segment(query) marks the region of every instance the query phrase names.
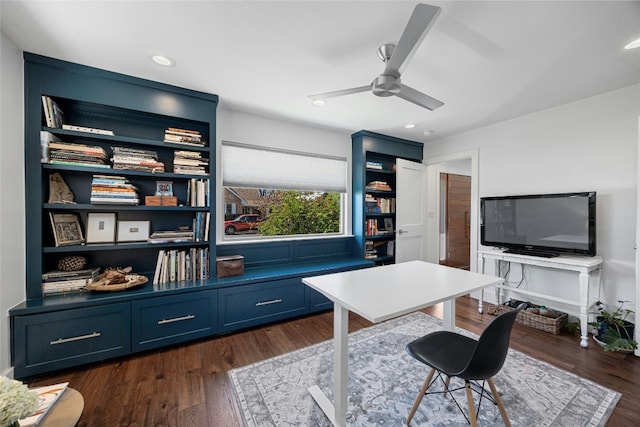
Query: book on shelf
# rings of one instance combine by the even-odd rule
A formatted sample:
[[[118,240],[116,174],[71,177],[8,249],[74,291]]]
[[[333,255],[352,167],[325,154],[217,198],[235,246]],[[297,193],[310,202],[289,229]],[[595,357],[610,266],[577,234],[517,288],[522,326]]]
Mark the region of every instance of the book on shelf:
[[[202,140],[202,137],[199,131],[192,130],[179,128],[170,127],[165,130],[165,135],[164,142],[197,146],[202,147],[206,146],[206,142]]]
[[[41,100],[42,98],[43,109],[45,117],[45,122],[48,127],[54,128],[58,128],[63,127],[64,118],[64,114],[56,102],[50,97],[46,95],[42,95]]]
[[[99,267],[70,271],[52,270],[42,274],[42,280],[45,281],[66,280],[74,278],[84,278],[93,277],[97,279],[99,275]]]
[[[111,148],[114,155],[123,155],[139,156],[151,158],[158,161],[158,155],[156,151],[144,149],[126,147],[116,146]]]
[[[193,232],[194,240],[198,242],[203,241],[208,241],[208,231],[210,212],[197,212],[193,222],[192,228]]]
[[[75,279],[63,281],[47,282],[42,282],[42,292],[43,296],[59,295],[60,294],[76,292],[85,290],[87,285],[94,282],[94,280],[90,278],[81,278],[79,279]]]
[[[170,282],[179,281],[187,281],[204,280],[209,278],[208,248],[191,248],[182,250],[174,249],[165,249],[159,250],[157,258],[153,281],[153,285],[162,285]]]
[[[50,164],[54,164],[72,166],[82,166],[97,167],[106,169],[110,169],[111,167],[110,165],[94,163],[82,162],[70,161],[54,160],[50,160],[49,162]]]
[[[120,176],[116,176],[98,175],[94,174],[93,176],[91,188],[90,203],[99,204],[117,204],[136,205],[140,203],[140,200],[137,188],[129,182],[127,178]]]
[[[92,154],[107,159],[107,153],[105,149],[99,146],[91,146],[84,144],[64,142],[65,141],[50,141],[48,145],[50,149],[57,149],[87,154]]]
[[[367,169],[378,170],[382,170],[383,168],[383,166],[381,162],[370,161],[366,161],[366,167]]]
[[[29,390],[38,393],[38,406],[35,412],[31,415],[19,421],[20,427],[25,427],[36,426],[41,423],[48,412],[56,403],[68,387],[69,382],[65,382],[48,386],[36,387]]]
[[[88,127],[79,126],[75,125],[66,124],[62,125],[63,130],[68,130],[89,133],[103,135],[114,136],[114,132],[112,130],[108,130]]]
[[[187,195],[187,199],[189,206],[198,207],[207,207],[210,205],[209,192],[209,179],[200,179],[192,178],[188,183]]]
[[[370,181],[366,186],[367,191],[368,190],[383,191],[392,191],[391,187],[390,186],[387,182],[383,181]]]
[[[90,197],[90,204],[111,204],[118,205],[116,204],[125,205],[140,205],[140,198],[125,198],[101,197]]]
[[[159,161],[157,152],[151,150],[123,147],[112,147],[113,154],[111,160],[114,169],[125,170],[133,170],[157,173],[161,173],[165,171],[165,164]]]

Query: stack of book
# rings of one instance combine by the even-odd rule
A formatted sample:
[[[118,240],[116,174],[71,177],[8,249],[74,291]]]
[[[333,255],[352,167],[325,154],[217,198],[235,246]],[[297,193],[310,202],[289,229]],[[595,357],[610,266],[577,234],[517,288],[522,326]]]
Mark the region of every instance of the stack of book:
[[[367,169],[376,170],[382,170],[383,168],[383,166],[381,162],[370,161],[366,161],[366,167]]]
[[[43,143],[43,149],[45,149],[44,144],[46,144],[47,155],[45,156],[50,164],[68,165],[75,166],[85,166],[105,168],[110,168],[110,165],[107,164],[108,158],[107,152],[101,146],[90,146],[82,144],[70,143],[60,141],[52,135],[46,131],[41,133],[41,143]]]
[[[57,103],[48,96],[42,95],[43,110],[45,118],[46,126],[53,128],[61,128],[63,124],[64,120],[64,114],[59,107]]]
[[[164,142],[202,147],[206,146],[206,141],[203,141],[200,132],[193,130],[170,127],[165,130],[165,137]]]
[[[182,227],[176,230],[161,230],[153,232],[149,238],[147,242],[154,243],[168,243],[189,242],[194,241],[194,235],[193,231],[184,227]]]
[[[392,190],[390,186],[387,182],[383,181],[371,181],[366,185],[366,189],[368,190],[381,191],[390,191]]]
[[[113,147],[113,155],[112,159],[114,169],[123,170],[132,170],[156,173],[161,173],[165,171],[164,164],[158,161],[158,154],[154,151],[134,148],[122,147]]]
[[[365,259],[376,259],[377,257],[378,256],[374,246],[374,242],[366,239],[365,244]]]
[[[47,272],[42,275],[42,290],[43,296],[47,296],[65,293],[82,291],[86,289],[86,285],[99,279],[99,268],[89,268],[87,269],[72,271],[62,271],[56,270]]]
[[[202,157],[202,153],[190,151],[175,151],[174,156],[174,173],[181,174],[208,175],[207,169],[209,164],[209,159]]]
[[[116,176],[100,175],[94,174],[92,182],[90,203],[95,204],[111,204],[138,205],[140,201],[137,189],[134,185],[130,184],[126,178],[121,176]]]
[[[177,281],[185,281],[204,280],[209,278],[209,264],[208,260],[209,254],[208,248],[191,248],[186,250],[168,249],[159,251],[153,281],[154,285],[164,284]]]
[[[199,207],[206,207],[210,206],[209,193],[209,179],[196,179],[194,178],[189,181],[188,186],[188,202],[190,206]]]

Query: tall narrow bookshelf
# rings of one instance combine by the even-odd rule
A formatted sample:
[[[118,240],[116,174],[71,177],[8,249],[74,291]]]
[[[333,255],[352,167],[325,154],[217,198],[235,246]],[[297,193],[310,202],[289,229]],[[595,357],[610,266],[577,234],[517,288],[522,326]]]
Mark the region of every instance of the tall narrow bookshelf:
[[[203,227],[199,236],[190,241],[146,240],[149,235],[159,231],[192,230],[206,217],[214,225],[215,186],[209,178],[215,176],[215,136],[217,96],[188,90],[25,53],[26,163],[27,256],[26,291],[28,300],[43,298],[41,274],[57,269],[60,259],[70,256],[85,257],[88,267],[132,267],[132,271],[153,281],[160,251],[197,254],[202,267],[215,277],[215,227],[210,226],[205,236]],[[54,237],[54,223],[57,218],[76,218],[83,240],[69,239],[60,243]],[[61,178],[73,195],[73,203],[61,203],[49,181]],[[125,196],[96,183],[125,182],[137,193]],[[102,239],[89,239],[96,231],[90,218],[109,218]],[[206,166],[199,169],[181,169],[179,158],[186,153]],[[150,202],[161,188],[168,186],[173,202],[165,205]],[[128,225],[147,227],[142,234],[125,236],[118,227]],[[155,160],[143,161],[138,153],[152,154]],[[194,196],[196,187],[202,195],[199,201]],[[174,137],[182,132],[185,138]],[[171,276],[176,283],[179,276]]]
[[[395,263],[396,224],[396,158],[421,162],[423,155],[422,143],[362,130],[352,135],[353,215],[353,231],[355,236],[356,252],[361,257],[381,265]]]

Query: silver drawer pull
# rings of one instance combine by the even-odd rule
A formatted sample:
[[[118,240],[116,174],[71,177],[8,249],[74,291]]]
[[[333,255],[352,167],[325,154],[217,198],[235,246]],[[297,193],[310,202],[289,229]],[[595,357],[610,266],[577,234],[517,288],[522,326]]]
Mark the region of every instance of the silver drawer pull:
[[[273,304],[280,303],[282,302],[282,299],[275,299],[269,301],[259,302],[255,304],[256,307],[261,306]]]
[[[189,314],[191,315],[189,315],[173,318],[160,320],[156,323],[159,325],[182,321],[194,319],[197,316]]]
[[[92,332],[94,333],[74,337],[66,338],[60,338],[56,340],[52,341],[50,341],[50,345],[55,345],[60,344],[77,341],[93,338],[96,338],[101,336],[101,332]]]

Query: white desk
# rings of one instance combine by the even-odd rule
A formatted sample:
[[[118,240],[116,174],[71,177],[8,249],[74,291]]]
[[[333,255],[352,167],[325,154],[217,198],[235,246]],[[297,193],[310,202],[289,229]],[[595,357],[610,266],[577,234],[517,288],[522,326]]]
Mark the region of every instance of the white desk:
[[[498,275],[500,261],[512,262],[548,268],[579,272],[579,293],[578,300],[571,300],[531,291],[512,287],[502,284],[496,285],[496,300],[498,305],[502,304],[504,291],[512,292],[516,294],[528,295],[577,307],[579,308],[578,316],[580,320],[581,332],[580,347],[588,347],[588,338],[587,334],[589,295],[590,282],[594,273],[597,273],[597,279],[600,280],[603,260],[600,256],[591,257],[577,256],[561,256],[549,258],[507,253],[499,250],[478,251],[478,270],[483,274],[485,270],[485,258],[495,259],[495,271]]]
[[[348,365],[347,351],[348,333],[348,312],[352,311],[374,323],[380,322],[412,312],[443,301],[444,328],[451,331],[455,325],[455,298],[491,285],[502,283],[504,279],[421,261],[412,261],[403,263],[313,277],[304,278],[303,282],[324,295],[334,302],[334,400],[333,404],[316,385],[309,388],[311,394],[333,425],[342,427],[346,425]]]

